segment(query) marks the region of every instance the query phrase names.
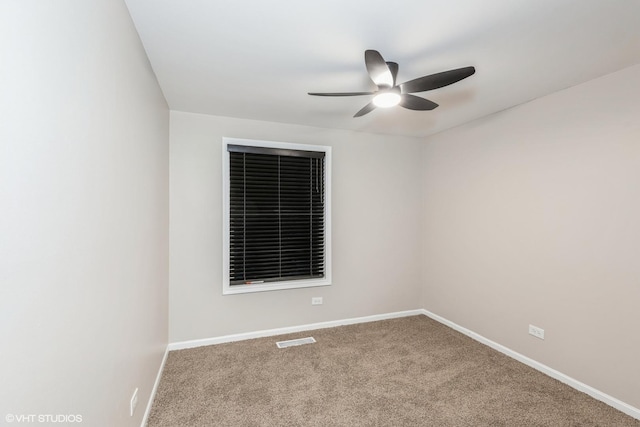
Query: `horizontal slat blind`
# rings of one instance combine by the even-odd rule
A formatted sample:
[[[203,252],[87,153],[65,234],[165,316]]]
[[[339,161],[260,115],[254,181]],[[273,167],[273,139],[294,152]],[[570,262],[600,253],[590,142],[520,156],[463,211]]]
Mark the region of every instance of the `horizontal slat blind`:
[[[261,147],[256,152],[246,149],[251,147],[229,145],[230,165],[230,273],[229,281],[231,285],[324,277],[324,153],[290,150],[273,150]]]

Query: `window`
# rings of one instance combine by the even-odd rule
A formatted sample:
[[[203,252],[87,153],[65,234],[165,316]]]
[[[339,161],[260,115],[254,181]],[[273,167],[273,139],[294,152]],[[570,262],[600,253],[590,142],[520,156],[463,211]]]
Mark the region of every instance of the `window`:
[[[223,138],[223,191],[224,201],[223,294],[230,294],[314,286],[329,285],[331,280],[330,255],[330,180],[331,147]]]

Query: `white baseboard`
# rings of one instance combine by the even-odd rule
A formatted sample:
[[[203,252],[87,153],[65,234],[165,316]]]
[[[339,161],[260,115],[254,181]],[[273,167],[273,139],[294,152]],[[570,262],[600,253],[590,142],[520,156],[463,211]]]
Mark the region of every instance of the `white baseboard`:
[[[539,371],[567,385],[611,406],[616,409],[634,418],[640,420],[640,409],[634,407],[592,387],[562,373],[493,341],[442,317],[423,309],[418,311],[427,316],[461,333],[506,355]]]
[[[150,394],[149,398],[142,421],[141,427],[146,427],[150,413],[153,403],[161,378],[164,367],[168,356],[169,349],[168,346],[165,350],[164,355],[155,380],[153,388]]]
[[[231,342],[278,335],[321,329],[339,326],[383,320],[425,314],[422,309],[413,310],[361,317],[302,325],[297,326],[272,329],[252,332],[228,335],[217,337],[195,340],[177,342],[169,344],[168,349],[170,351]]]

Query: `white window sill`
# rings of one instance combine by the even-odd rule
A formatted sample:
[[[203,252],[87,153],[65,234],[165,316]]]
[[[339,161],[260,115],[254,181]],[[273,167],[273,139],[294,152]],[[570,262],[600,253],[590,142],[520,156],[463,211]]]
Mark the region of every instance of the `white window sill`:
[[[311,279],[309,280],[301,280],[258,284],[236,285],[232,286],[225,283],[223,290],[223,295],[239,294],[248,293],[279,290],[290,289],[313,287],[326,286],[331,285],[331,281],[328,279]]]

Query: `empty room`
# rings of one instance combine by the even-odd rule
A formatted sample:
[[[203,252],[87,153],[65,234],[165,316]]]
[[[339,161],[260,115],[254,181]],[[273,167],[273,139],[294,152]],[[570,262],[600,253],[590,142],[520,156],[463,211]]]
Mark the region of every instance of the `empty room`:
[[[198,426],[640,426],[640,1],[628,0],[354,1],[4,0],[0,2],[0,414],[0,425]]]

